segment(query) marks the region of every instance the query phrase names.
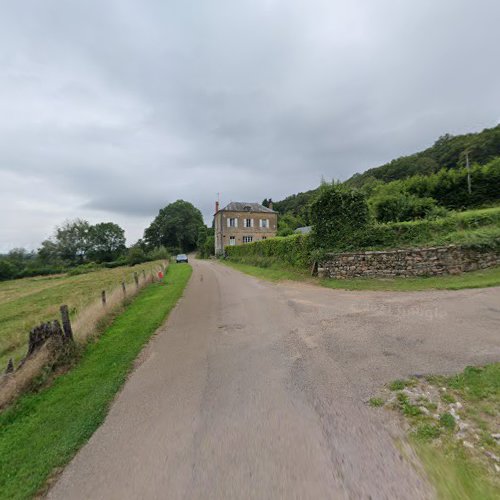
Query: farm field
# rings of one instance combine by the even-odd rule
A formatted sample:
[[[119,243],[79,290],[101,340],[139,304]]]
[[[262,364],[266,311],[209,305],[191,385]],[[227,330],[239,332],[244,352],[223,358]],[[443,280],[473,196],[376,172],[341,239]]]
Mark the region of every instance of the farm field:
[[[103,269],[84,274],[74,276],[64,275],[44,276],[1,282],[0,287],[0,370],[4,370],[9,358],[13,358],[16,363],[25,355],[30,328],[42,322],[58,318],[60,305],[64,303],[68,305],[72,317],[87,306],[99,299],[102,290],[110,291],[120,286],[123,279],[129,287],[134,281],[134,272],[142,273],[142,269],[148,273],[159,266],[162,261],[154,261],[132,267],[126,266],[110,269]]]

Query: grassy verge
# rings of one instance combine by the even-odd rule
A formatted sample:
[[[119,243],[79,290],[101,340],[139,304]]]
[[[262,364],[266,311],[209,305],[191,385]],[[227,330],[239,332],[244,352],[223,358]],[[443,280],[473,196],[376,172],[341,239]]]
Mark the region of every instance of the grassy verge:
[[[256,277],[271,281],[291,280],[308,282],[335,289],[356,290],[403,291],[419,291],[431,289],[456,290],[467,288],[478,288],[496,286],[500,286],[500,267],[471,272],[452,276],[405,278],[384,279],[370,278],[358,278],[345,280],[323,279],[317,279],[310,276],[308,272],[292,268],[282,267],[275,264],[268,267],[259,267],[226,260],[221,262],[235,269]]]
[[[88,345],[80,363],[68,373],[56,379],[52,386],[36,394],[29,394],[20,398],[14,406],[0,415],[0,498],[5,499],[29,498],[42,488],[47,479],[55,468],[64,466],[90,437],[106,416],[111,401],[124,382],[140,350],[160,325],[181,296],[191,274],[190,266],[170,266],[165,279],[166,284],[153,284],[143,290],[126,310],[113,323],[97,341]]]
[[[372,398],[369,403],[373,406],[385,406],[396,410],[402,415],[408,425],[410,441],[416,450],[440,498],[447,499],[479,499],[483,500],[500,498],[500,438],[498,426],[498,416],[500,412],[500,362],[483,367],[468,367],[460,374],[451,377],[435,376],[422,379],[398,380],[389,385],[382,397]]]
[[[128,286],[134,287],[134,271],[138,272],[141,277],[143,269],[148,275],[151,270],[157,267],[162,261],[143,263],[132,268],[127,266],[110,269],[102,269],[89,273],[75,276],[63,275],[48,276],[19,279],[0,283],[0,370],[4,370],[10,356],[17,362],[25,354],[30,329],[41,322],[53,320],[59,317],[59,306],[64,303],[68,305],[73,318],[90,304],[100,298],[100,294],[103,289],[108,293],[120,285],[122,280],[126,282]]]

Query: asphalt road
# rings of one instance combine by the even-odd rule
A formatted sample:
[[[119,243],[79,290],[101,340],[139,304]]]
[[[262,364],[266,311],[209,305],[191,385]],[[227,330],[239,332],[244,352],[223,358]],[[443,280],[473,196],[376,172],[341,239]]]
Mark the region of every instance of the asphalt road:
[[[53,499],[138,499],[333,498],[414,499],[434,496],[418,465],[395,444],[400,432],[383,410],[370,409],[365,401],[383,384],[396,378],[425,373],[452,373],[468,365],[500,360],[500,288],[445,292],[441,291],[406,293],[336,291],[299,283],[273,284],[257,280],[212,261],[194,261],[194,273],[181,302],[140,357],[139,364],[112,406],[106,421],[70,463],[48,495]]]

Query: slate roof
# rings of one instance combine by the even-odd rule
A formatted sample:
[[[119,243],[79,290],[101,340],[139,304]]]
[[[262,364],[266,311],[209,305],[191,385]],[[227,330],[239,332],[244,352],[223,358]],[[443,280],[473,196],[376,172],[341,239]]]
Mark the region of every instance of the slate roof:
[[[245,202],[231,202],[226,206],[219,211],[233,211],[242,212],[246,211],[251,212],[274,213],[278,213],[264,206],[259,203]]]

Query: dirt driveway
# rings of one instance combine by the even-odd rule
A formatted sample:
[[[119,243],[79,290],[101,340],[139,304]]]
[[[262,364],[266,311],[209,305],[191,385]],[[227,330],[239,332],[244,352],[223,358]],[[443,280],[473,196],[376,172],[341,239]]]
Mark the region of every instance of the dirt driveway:
[[[181,302],[142,355],[140,363],[112,407],[105,422],[67,468],[50,493],[50,498],[72,499],[229,498],[374,498],[412,499],[433,497],[433,492],[415,467],[404,458],[393,441],[399,431],[379,412],[367,407],[366,401],[380,385],[393,379],[419,373],[451,373],[468,365],[500,360],[500,288],[446,292],[385,293],[379,292],[345,292],[296,283],[271,284],[246,276],[215,262],[195,261],[192,279]]]

